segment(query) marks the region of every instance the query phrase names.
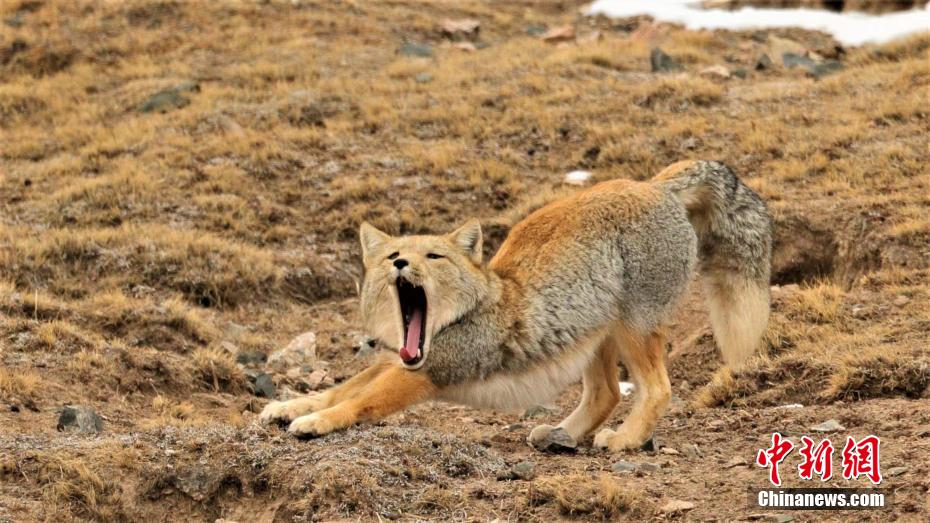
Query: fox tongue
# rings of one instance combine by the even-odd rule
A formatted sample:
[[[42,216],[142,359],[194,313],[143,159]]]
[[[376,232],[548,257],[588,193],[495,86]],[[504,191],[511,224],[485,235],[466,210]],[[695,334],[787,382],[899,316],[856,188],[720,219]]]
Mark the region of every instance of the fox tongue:
[[[400,349],[400,355],[403,361],[407,362],[416,359],[419,353],[419,342],[422,328],[423,310],[417,307],[412,313],[408,327],[406,341],[404,347]]]

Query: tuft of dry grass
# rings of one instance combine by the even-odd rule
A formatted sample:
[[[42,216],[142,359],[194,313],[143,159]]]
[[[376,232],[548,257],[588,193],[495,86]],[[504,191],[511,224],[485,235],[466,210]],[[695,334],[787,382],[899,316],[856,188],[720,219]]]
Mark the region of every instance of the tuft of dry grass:
[[[624,515],[634,515],[642,517],[649,513],[645,500],[624,486],[616,479],[607,474],[601,474],[594,478],[579,473],[560,476],[548,476],[537,479],[530,494],[530,502],[534,504],[546,503],[552,501],[556,503],[562,515],[571,517],[592,516],[605,520],[613,520]]]

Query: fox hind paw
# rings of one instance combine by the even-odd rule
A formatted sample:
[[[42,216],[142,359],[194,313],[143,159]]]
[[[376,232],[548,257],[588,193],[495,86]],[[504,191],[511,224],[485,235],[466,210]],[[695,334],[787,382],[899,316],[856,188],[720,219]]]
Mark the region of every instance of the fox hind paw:
[[[615,431],[605,428],[598,432],[594,439],[593,446],[597,449],[604,449],[613,452],[630,449],[634,450],[642,448],[644,443],[651,437],[641,438],[622,430]]]
[[[527,442],[532,446],[535,447],[547,437],[556,427],[550,425],[542,424],[535,427],[530,433],[527,438]]]

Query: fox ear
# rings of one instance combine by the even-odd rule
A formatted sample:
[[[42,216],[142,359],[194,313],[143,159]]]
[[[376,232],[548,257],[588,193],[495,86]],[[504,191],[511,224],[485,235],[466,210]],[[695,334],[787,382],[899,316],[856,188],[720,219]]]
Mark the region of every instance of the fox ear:
[[[480,225],[477,219],[471,219],[460,228],[449,234],[451,241],[462,249],[467,253],[474,263],[480,264],[482,259],[482,233]]]
[[[363,222],[360,227],[359,234],[363,257],[363,262],[367,264],[370,256],[374,250],[385,242],[390,239],[389,235],[379,230],[367,222]]]

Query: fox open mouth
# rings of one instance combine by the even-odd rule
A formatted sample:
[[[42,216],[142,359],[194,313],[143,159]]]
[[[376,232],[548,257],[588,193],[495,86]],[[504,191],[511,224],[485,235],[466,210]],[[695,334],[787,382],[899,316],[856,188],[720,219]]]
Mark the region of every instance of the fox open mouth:
[[[397,287],[404,332],[404,342],[399,352],[402,360],[408,366],[415,365],[423,359],[423,349],[426,335],[425,330],[427,310],[426,294],[423,288],[410,283],[400,277],[397,281]]]

